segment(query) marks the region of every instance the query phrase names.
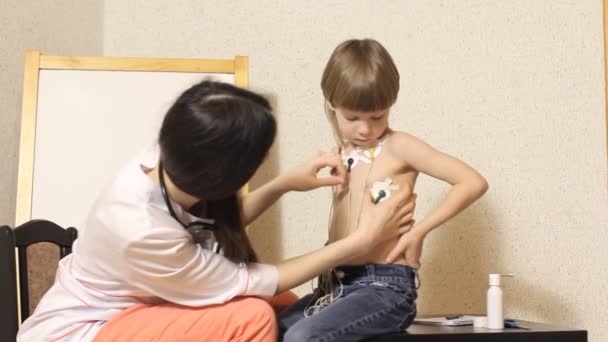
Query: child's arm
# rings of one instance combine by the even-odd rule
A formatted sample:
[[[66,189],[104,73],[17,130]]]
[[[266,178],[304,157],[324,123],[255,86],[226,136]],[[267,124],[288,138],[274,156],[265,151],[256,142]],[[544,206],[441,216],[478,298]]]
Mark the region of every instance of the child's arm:
[[[465,163],[453,157],[436,150],[417,138],[402,132],[397,132],[391,145],[400,148],[391,148],[397,156],[401,158],[409,165],[418,171],[453,185],[444,200],[422,220],[415,225],[410,232],[402,236],[398,243],[388,256],[387,262],[391,262],[405,251],[408,264],[415,267],[419,267],[419,259],[424,237],[434,229],[462,211],[485,193],[488,188],[488,183],[477,171]]]
[[[243,225],[247,225],[253,221],[273,204],[284,194],[289,191],[309,191],[324,186],[328,186],[340,184],[344,181],[345,171],[340,158],[336,153],[320,153],[314,157],[281,175],[260,187],[254,191],[244,196],[241,201],[241,212]],[[318,177],[317,174],[323,167],[330,167],[334,171],[332,176],[322,177]]]

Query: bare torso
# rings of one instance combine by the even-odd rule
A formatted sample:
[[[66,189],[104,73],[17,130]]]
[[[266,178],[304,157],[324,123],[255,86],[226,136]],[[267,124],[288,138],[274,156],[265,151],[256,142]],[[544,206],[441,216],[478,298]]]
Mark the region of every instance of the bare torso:
[[[330,227],[329,238],[330,243],[345,238],[356,230],[361,213],[364,196],[372,197],[370,190],[375,181],[383,181],[389,178],[395,183],[399,185],[399,191],[405,191],[409,193],[413,191],[418,172],[406,164],[406,162],[398,158],[396,152],[399,146],[391,142],[391,136],[396,133],[390,133],[381,144],[379,151],[374,158],[369,158],[369,163],[363,160],[359,160],[352,166],[345,184],[336,187],[333,202],[333,219]],[[384,264],[387,256],[398,241],[398,237],[379,245],[364,256],[352,261],[348,264]],[[347,146],[342,152],[342,156],[348,156],[355,147]],[[405,258],[401,257],[394,263],[405,264]],[[368,157],[372,155],[373,150],[368,150]]]

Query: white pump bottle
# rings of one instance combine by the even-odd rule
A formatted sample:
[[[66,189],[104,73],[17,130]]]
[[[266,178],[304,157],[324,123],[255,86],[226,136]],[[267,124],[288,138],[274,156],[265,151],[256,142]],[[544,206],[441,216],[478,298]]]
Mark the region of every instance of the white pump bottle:
[[[500,276],[507,276],[512,277],[512,274],[489,274],[489,287],[487,293],[487,329],[504,329],[503,303],[503,292],[500,286]]]

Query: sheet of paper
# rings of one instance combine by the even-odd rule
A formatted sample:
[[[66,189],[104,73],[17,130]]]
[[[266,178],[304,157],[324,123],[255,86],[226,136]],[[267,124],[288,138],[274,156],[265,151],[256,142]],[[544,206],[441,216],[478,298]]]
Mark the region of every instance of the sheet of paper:
[[[441,325],[444,326],[452,326],[473,325],[474,319],[479,316],[462,315],[457,318],[449,319],[445,316],[428,317],[420,318],[416,318],[414,321],[415,324]]]

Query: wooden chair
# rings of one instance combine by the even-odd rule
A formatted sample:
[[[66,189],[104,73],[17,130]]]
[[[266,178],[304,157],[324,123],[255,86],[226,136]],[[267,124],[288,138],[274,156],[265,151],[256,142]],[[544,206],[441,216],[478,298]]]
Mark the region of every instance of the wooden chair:
[[[41,242],[49,242],[59,246],[60,259],[71,253],[73,243],[77,237],[77,230],[72,227],[65,229],[52,222],[44,220],[32,220],[12,229],[8,226],[0,226],[0,341],[15,341],[19,324],[29,317],[29,294],[27,260],[27,248],[31,245]],[[19,265],[19,282],[17,285],[17,267],[15,261],[15,248],[17,252]],[[21,316],[17,309],[20,302]]]

